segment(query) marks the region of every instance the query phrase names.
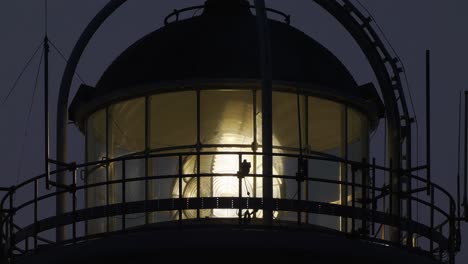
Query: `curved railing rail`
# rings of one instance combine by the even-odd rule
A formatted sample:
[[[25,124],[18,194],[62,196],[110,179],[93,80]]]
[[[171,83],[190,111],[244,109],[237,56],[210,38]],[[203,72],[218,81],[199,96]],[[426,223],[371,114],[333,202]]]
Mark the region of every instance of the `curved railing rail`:
[[[338,180],[315,175],[314,169],[307,166],[293,174],[273,175],[274,178],[281,179],[288,188],[296,189],[296,194],[274,199],[266,199],[248,196],[240,190],[238,197],[184,197],[180,189],[178,197],[167,197],[159,199],[126,200],[127,184],[138,182],[144,184],[172,179],[176,182],[186,178],[223,177],[237,176],[241,185],[245,177],[262,178],[263,174],[254,174],[239,167],[239,170],[231,173],[183,173],[182,168],[185,157],[199,157],[221,155],[237,156],[240,162],[246,157],[263,156],[258,152],[192,152],[141,154],[81,164],[68,164],[66,170],[73,184],[49,191],[45,187],[45,175],[37,176],[9,189],[1,201],[0,238],[10,259],[26,254],[40,251],[40,247],[78,243],[91,238],[96,238],[130,230],[130,226],[126,222],[129,216],[137,214],[147,215],[159,212],[173,212],[170,221],[177,222],[179,226],[190,225],[183,213],[187,210],[223,209],[236,209],[238,221],[234,224],[244,226],[257,225],[263,221],[250,221],[253,212],[270,209],[278,213],[273,225],[278,229],[285,223],[303,228],[321,224],[313,221],[318,217],[326,215],[348,223],[334,227],[337,231],[349,234],[354,238],[392,245],[396,245],[419,251],[424,251],[441,260],[454,254],[457,237],[455,226],[455,203],[449,192],[434,183],[430,183],[430,196],[415,197],[417,192],[426,191],[425,187],[416,190],[392,192],[388,183],[397,177],[427,186],[425,179],[412,175],[408,178],[406,171],[394,170],[374,164],[375,160],[369,163],[364,160],[360,162],[327,156],[278,153],[273,154],[274,158],[287,159],[297,164],[302,160],[324,162],[346,167],[350,172],[349,180]],[[157,158],[172,158],[177,162],[176,173],[153,176],[127,175],[126,168],[132,161],[152,159]],[[323,200],[311,199],[304,191],[305,185],[316,186],[320,184],[327,184],[348,190],[350,199],[339,203]],[[107,196],[106,204],[92,207],[81,204],[85,193],[92,188],[109,189],[111,185],[120,187],[121,200],[111,204]],[[121,169],[122,178],[87,184],[78,178],[78,172],[88,170],[97,166],[104,168],[111,166]],[[394,194],[418,209],[428,222],[419,222],[401,213],[391,212]],[[106,230],[97,234],[92,234],[83,229],[87,222],[97,219],[108,219],[117,217],[120,221],[118,230]],[[64,214],[44,216],[44,208],[54,204],[56,195],[68,194],[72,201],[68,212]],[[69,239],[58,243],[50,233],[60,226],[70,226]],[[391,242],[385,234],[385,229],[397,228],[402,235],[400,243]],[[31,216],[29,223],[17,218],[18,214]],[[30,197],[19,197],[23,192]],[[155,223],[146,221],[140,225]],[[411,239],[410,247],[405,239]]]

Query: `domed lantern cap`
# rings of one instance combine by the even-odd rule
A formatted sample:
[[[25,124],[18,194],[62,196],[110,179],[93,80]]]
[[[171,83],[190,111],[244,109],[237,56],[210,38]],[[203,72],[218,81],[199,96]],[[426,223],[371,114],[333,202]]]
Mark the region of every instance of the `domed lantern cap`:
[[[76,97],[70,109],[71,120],[83,119],[91,112],[111,100],[111,94],[119,93],[118,100],[142,95],[148,92],[142,92],[141,87],[156,86],[161,83],[209,80],[233,80],[240,81],[254,80],[258,81],[262,79],[256,17],[251,13],[250,8],[243,0],[219,1],[213,0],[207,2],[203,14],[197,17],[171,23],[149,34],[125,50],[107,69],[97,84],[95,89],[89,89]],[[302,32],[285,23],[270,19],[273,82],[300,84],[307,89],[325,89],[335,97],[351,97],[366,101],[372,100],[380,103],[375,89],[369,86],[359,87],[347,69],[333,54],[320,44]],[[83,104],[98,98],[99,103],[92,109],[88,108],[83,114]]]

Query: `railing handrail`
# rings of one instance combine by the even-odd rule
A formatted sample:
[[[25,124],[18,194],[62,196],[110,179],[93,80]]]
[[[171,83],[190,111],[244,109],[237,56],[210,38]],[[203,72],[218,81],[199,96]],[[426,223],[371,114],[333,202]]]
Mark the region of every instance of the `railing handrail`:
[[[8,234],[22,233],[25,228],[18,231],[12,230],[9,224],[16,213],[32,205],[36,206],[40,202],[58,195],[70,193],[76,196],[76,192],[92,188],[117,184],[124,185],[130,182],[137,182],[153,180],[190,178],[191,177],[228,177],[239,176],[235,173],[194,173],[181,175],[175,172],[174,174],[160,175],[150,175],[142,177],[124,178],[93,183],[74,184],[66,188],[56,189],[43,195],[36,195],[34,199],[15,205],[11,201],[18,190],[25,188],[31,184],[36,184],[47,177],[44,173],[21,183],[16,186],[12,186],[2,199],[0,203],[1,208],[5,209],[5,201],[9,201],[14,206],[2,211],[6,214],[0,222],[0,228],[5,231],[2,240],[10,239]],[[203,156],[224,155],[249,156],[262,156],[263,152],[221,151],[208,151],[204,152],[186,151],[187,152],[133,154],[107,159],[79,164],[71,164],[60,171],[72,171],[75,177],[77,170],[94,166],[106,167],[111,164],[120,162],[124,163],[133,160],[163,157],[172,157]],[[439,224],[431,223],[431,227],[410,231],[422,236],[430,236],[431,241],[442,243],[440,239],[435,239],[433,232],[437,232],[438,228],[449,224],[449,232],[446,238],[441,232],[440,235],[449,241],[455,239],[452,223],[454,217],[454,200],[448,192],[435,183],[431,183],[431,188],[449,199],[448,211],[435,204],[413,196],[412,193],[400,193],[402,199],[410,199],[416,203],[426,206],[431,210],[439,213],[444,217]],[[342,163],[367,173],[378,170],[384,173],[384,178],[387,173],[396,173],[402,177],[409,177],[410,179],[426,183],[426,179],[410,174],[403,170],[394,170],[364,161],[360,162],[352,160],[346,160],[339,157],[321,156],[316,153],[312,155],[288,153],[272,153],[274,157],[292,158],[308,160],[317,160],[329,162]],[[398,191],[392,190],[389,185],[381,187],[370,184],[314,177],[307,177],[302,180],[309,182],[319,182],[355,188],[361,188],[361,192],[380,192],[379,200],[392,195],[397,195]],[[392,216],[391,214],[374,210],[374,206],[369,208],[358,206],[354,205],[341,205],[353,210],[361,211],[367,216],[362,216],[365,221],[375,221],[376,214],[380,214]],[[414,220],[400,218],[391,222],[404,230],[406,225]],[[275,178],[287,180],[299,180],[298,175],[281,174],[271,176]],[[366,200],[361,201],[361,205],[377,203],[378,200],[371,200],[367,194]],[[264,174],[249,174],[244,177],[261,178]],[[42,223],[46,219],[42,219],[26,228]],[[298,213],[308,213],[303,209],[297,208]],[[421,234],[421,230],[427,229],[432,231]],[[9,249],[14,250],[14,246],[21,241],[17,241]],[[315,202],[298,199],[297,202]],[[92,210],[98,207],[88,207],[87,209]],[[238,197],[252,200],[256,198]],[[73,213],[83,209],[77,210],[73,208]],[[52,175],[59,172],[53,170]],[[60,219],[57,214],[54,219]],[[361,215],[354,218],[359,220]],[[178,200],[178,197],[171,200]],[[185,197],[181,199],[191,199]],[[281,201],[286,199],[276,199]]]

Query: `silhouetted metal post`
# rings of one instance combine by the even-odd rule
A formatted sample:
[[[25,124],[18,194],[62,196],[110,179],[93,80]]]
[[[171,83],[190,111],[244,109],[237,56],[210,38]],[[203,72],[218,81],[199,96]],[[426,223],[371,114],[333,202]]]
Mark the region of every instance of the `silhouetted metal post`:
[[[49,110],[49,53],[50,49],[49,48],[48,38],[49,37],[45,36],[44,41],[44,165],[46,177],[46,188],[49,189],[49,178],[50,174],[49,159],[50,155],[49,150]]]
[[[428,196],[430,193],[431,171],[431,136],[430,129],[431,125],[430,102],[430,91],[431,87],[430,68],[430,50],[426,50],[426,142],[427,150],[426,154],[427,170],[427,192]]]
[[[460,182],[461,184],[460,175],[460,169],[461,147],[461,120],[462,110],[461,106],[462,102],[462,97],[461,90],[459,94],[458,116],[458,134],[457,155],[457,198],[456,202],[457,210],[457,229],[460,230],[461,226],[461,197]]]
[[[465,220],[468,219],[468,208],[467,187],[467,182],[468,170],[467,166],[468,150],[468,145],[467,147],[468,139],[468,91],[465,91],[465,122],[464,127],[465,125],[464,132],[464,181],[463,186],[464,184],[463,204],[465,213]]]
[[[263,170],[263,197],[266,201],[270,201],[273,197],[273,176],[272,137],[272,75],[271,52],[271,47],[266,10],[264,0],[255,0],[257,20],[259,45],[261,62],[260,63],[263,77],[262,88],[262,132]],[[263,221],[266,226],[271,226],[273,222],[273,212],[268,205],[264,208],[263,215]]]
[[[82,54],[93,36],[98,29],[111,14],[128,0],[112,0],[98,13],[88,25],[77,42],[67,63],[62,79],[60,87],[57,105],[57,118],[56,122],[57,126],[56,152],[58,164],[57,165],[57,170],[64,168],[59,162],[63,163],[67,161],[67,136],[68,114],[68,104],[70,89],[77,66]],[[57,195],[56,206],[56,214],[58,215],[63,214],[66,210],[66,197],[62,195]],[[61,241],[65,239],[65,227],[56,227],[56,238],[57,242]],[[65,178],[65,173],[59,172],[57,175],[57,183],[62,184],[66,183]]]

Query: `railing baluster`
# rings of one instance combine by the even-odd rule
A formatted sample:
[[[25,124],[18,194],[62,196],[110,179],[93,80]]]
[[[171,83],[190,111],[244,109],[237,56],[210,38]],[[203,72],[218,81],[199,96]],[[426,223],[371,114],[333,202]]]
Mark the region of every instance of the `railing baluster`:
[[[407,188],[406,192],[407,198],[407,214],[406,218],[407,230],[407,239],[406,244],[409,248],[413,246],[413,232],[411,223],[412,221],[412,178],[411,171],[410,171],[406,173],[407,185],[406,183]]]
[[[368,168],[367,164],[367,160],[364,158],[362,161],[362,169],[361,174],[362,172],[361,179],[362,183],[360,184],[362,185],[361,190],[361,196],[362,214],[361,231],[363,235],[367,235],[368,234],[367,229],[367,200],[368,202],[367,195],[368,182],[367,179],[368,179],[367,174]]]
[[[4,238],[4,243],[5,245],[4,252],[3,252],[5,256],[8,256],[10,254],[8,253],[9,247],[9,214],[12,212],[7,212],[4,217],[4,220],[2,217],[2,220],[5,226],[5,228],[4,233],[2,228],[2,236],[3,234],[2,238]],[[11,195],[9,192],[7,195]]]
[[[29,252],[29,238],[31,237],[26,237],[24,241],[25,241],[24,244],[26,253],[28,250]]]
[[[15,246],[14,231],[14,217],[15,211],[13,202],[14,202],[15,189],[14,185],[10,190],[11,190],[9,198],[10,215],[9,224],[9,241],[8,254],[11,264],[13,261],[13,250]]]
[[[430,241],[430,252],[432,253],[434,249],[433,233],[434,231],[434,186],[432,185],[430,185],[430,202],[431,206],[430,211],[430,228],[431,232],[429,237]]]
[[[106,160],[106,180],[105,184],[106,192],[106,214],[105,212],[106,218],[106,232],[108,233],[110,230],[110,225],[109,208],[110,192],[109,188],[110,188],[109,184],[110,178],[110,172],[109,170],[111,165],[110,161],[109,163],[107,157]]]
[[[443,252],[440,244],[438,244],[438,248],[439,249],[438,251],[439,255],[439,259],[442,263],[443,259]],[[439,228],[439,233],[442,234],[443,230],[443,226],[441,225]]]
[[[371,215],[372,219],[372,235],[375,235],[375,212],[377,209],[377,203],[375,200],[375,195],[376,177],[376,160],[374,157],[372,160],[372,201],[372,211]]]
[[[238,210],[239,210],[238,214],[239,224],[242,224],[242,208],[241,204],[242,194],[242,180],[243,174],[242,176],[243,171],[242,164],[242,155],[240,152],[238,155]]]
[[[298,163],[297,182],[297,206],[298,204],[297,211],[297,223],[300,227],[301,223],[301,208],[299,207],[301,200],[302,193],[301,191],[302,187],[302,183],[301,185],[303,175],[302,174],[302,161],[300,156],[298,159]]]
[[[76,187],[77,183],[76,176],[76,168],[73,168],[72,177],[72,216],[73,220],[72,229],[72,234],[73,244],[76,244],[76,205],[77,201],[76,196]]]
[[[455,222],[456,212],[455,205],[452,199],[451,198],[449,204],[450,208],[450,216],[449,220],[450,224],[449,229],[449,244],[448,248],[449,254],[449,263],[452,264],[455,262],[455,241],[456,243],[455,236],[455,231],[456,227],[455,226]]]
[[[182,177],[183,173],[183,160],[181,155],[179,155],[178,158],[178,183],[179,197],[179,201],[178,216],[179,224],[182,224],[182,213],[183,195],[182,183],[183,179]]]
[[[145,177],[144,184],[145,192],[144,196],[145,196],[144,204],[145,210],[145,224],[148,225],[150,221],[150,214],[148,208],[148,204],[149,190],[150,190],[148,177],[149,175],[149,160],[146,153],[145,154]]]
[[[389,175],[389,183],[388,187],[389,195],[389,208],[390,214],[392,217],[393,220],[394,213],[393,208],[393,195],[394,190],[393,177],[394,179],[393,172],[393,163],[392,159],[390,159],[389,164],[389,170],[390,168]],[[395,224],[392,220],[392,222],[391,228],[393,228]],[[391,231],[390,229],[389,231]],[[391,235],[390,236],[391,238]]]
[[[351,201],[352,211],[352,222],[351,233],[355,234],[355,214],[356,210],[355,203],[355,168],[353,164],[351,164],[351,182],[352,180],[351,187],[351,195],[352,197]]]
[[[396,240],[397,240],[399,244],[402,244],[401,234],[402,234],[401,228],[402,208],[402,188],[401,179],[403,175],[403,173],[400,168],[396,176],[397,188],[397,201],[396,208],[398,210],[397,215],[398,219],[397,220],[397,236]]]
[[[37,235],[38,237],[38,183],[38,179],[35,179],[34,184],[34,238],[33,247],[34,245],[34,250],[37,250],[38,242]],[[47,178],[47,175],[46,176]]]

